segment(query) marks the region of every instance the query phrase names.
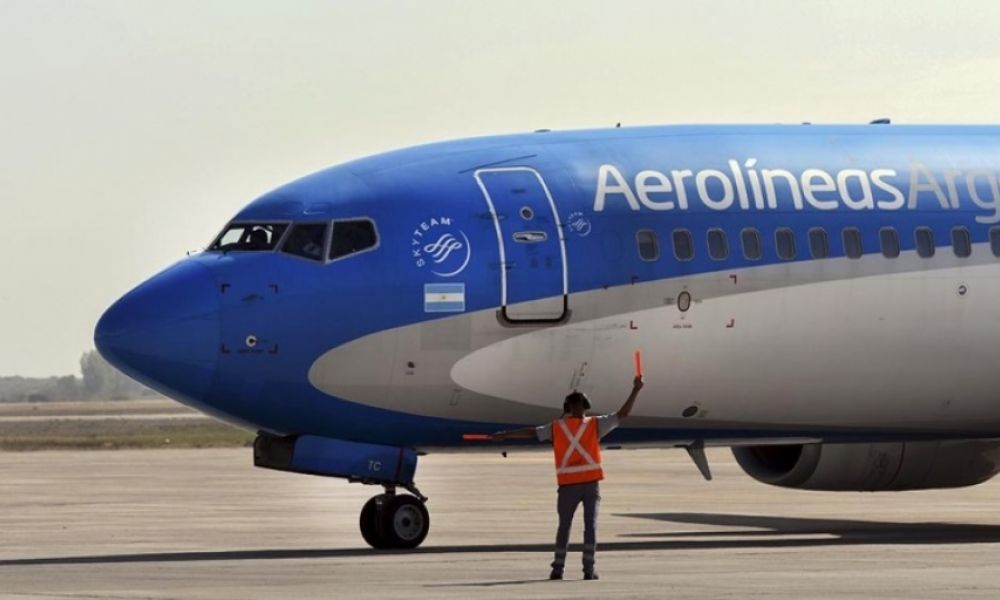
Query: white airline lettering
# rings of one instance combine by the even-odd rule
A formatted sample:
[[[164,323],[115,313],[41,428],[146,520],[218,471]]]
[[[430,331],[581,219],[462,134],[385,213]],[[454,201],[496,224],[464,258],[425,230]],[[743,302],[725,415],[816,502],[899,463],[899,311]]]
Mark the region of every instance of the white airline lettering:
[[[639,210],[638,202],[634,193],[617,168],[611,165],[602,165],[599,169],[597,193],[593,209],[598,213],[604,210],[606,197],[611,194],[622,194],[632,210]],[[667,206],[660,204],[649,207],[655,210],[666,210]],[[609,184],[609,176],[615,180],[614,184]],[[636,184],[638,188],[641,180],[637,177]],[[641,171],[640,175],[650,172],[648,171]]]
[[[742,163],[734,159],[727,160],[728,169],[674,170],[667,172],[650,169],[639,170],[631,179],[610,163],[599,166],[593,210],[602,213],[610,204],[623,202],[632,212],[646,209],[655,211],[688,210],[690,194],[708,210],[723,211],[737,207],[741,210],[777,210],[781,197],[783,203],[791,202],[791,208],[798,211],[808,209],[830,211],[845,208],[852,210],[960,209],[961,199],[988,213],[975,216],[978,223],[1000,223],[1000,180],[997,172],[986,169],[963,171],[949,168],[938,175],[922,162],[911,162],[905,189],[898,170],[888,168],[864,169],[852,168],[831,172],[818,168],[804,168],[798,174],[786,169],[757,168],[757,158],[750,158]]]
[[[891,184],[884,181],[883,177],[895,177],[897,173],[893,170],[887,169],[876,169],[871,172],[871,180],[873,187],[889,193],[894,198],[890,201],[881,199],[877,201],[877,208],[884,210],[896,210],[904,206],[906,199],[902,192],[896,187]]]
[[[650,197],[650,194],[657,193],[669,193],[673,191],[673,187],[669,179],[661,172],[650,170],[646,170],[638,173],[635,178],[636,191],[640,202],[645,206],[653,210],[669,210],[674,208],[674,202],[669,199],[662,199],[658,200]]]

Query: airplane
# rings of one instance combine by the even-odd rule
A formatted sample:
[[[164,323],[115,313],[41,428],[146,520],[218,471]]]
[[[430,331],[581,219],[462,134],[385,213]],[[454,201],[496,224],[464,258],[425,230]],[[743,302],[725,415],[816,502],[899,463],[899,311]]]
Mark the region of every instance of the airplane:
[[[429,533],[429,512],[414,479],[418,456],[431,452],[501,450],[500,446],[464,437],[558,419],[563,396],[575,389],[587,391],[597,412],[613,411],[631,380],[633,350],[642,350],[648,382],[632,418],[604,441],[609,447],[685,447],[708,479],[705,446],[729,446],[744,472],[763,483],[795,489],[874,491],[961,487],[984,482],[1000,470],[1000,182],[1000,126],[903,126],[879,120],[866,125],[681,125],[536,132],[450,141],[397,150],[333,166],[270,191],[240,210],[203,252],[186,257],[128,292],[103,313],[94,333],[99,352],[115,367],[159,392],[223,420],[256,432],[254,459],[256,466],[346,479],[383,488],[361,510],[360,530],[374,548],[416,548]]]

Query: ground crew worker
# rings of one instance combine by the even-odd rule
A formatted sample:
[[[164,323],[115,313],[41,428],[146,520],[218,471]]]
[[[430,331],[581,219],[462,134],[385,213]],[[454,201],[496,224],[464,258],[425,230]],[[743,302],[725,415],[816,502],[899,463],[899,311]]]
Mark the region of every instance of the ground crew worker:
[[[550,579],[562,579],[573,516],[579,504],[584,506],[584,540],[583,563],[584,580],[599,580],[595,567],[597,514],[600,499],[598,482],[603,478],[599,440],[618,426],[621,420],[629,415],[644,381],[642,375],[636,375],[630,395],[617,412],[590,418],[585,412],[591,408],[590,400],[582,392],[574,391],[565,398],[563,417],[545,425],[498,432],[489,437],[494,440],[535,438],[542,442],[551,441],[553,446],[558,484],[557,508],[559,521]]]

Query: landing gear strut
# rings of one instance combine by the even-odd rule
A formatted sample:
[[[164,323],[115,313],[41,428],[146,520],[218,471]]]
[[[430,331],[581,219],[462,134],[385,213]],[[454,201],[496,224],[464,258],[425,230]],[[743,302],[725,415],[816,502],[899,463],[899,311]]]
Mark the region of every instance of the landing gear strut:
[[[406,486],[414,495],[405,494],[397,495],[394,486],[386,486],[386,492],[373,497],[366,502],[360,514],[360,528],[362,536],[369,545],[376,549],[410,549],[418,547],[428,534],[430,523],[429,514],[425,505],[426,499],[412,486]]]
[[[254,464],[259,467],[346,479],[350,482],[382,486],[385,492],[370,499],[363,507],[360,517],[360,527],[363,538],[372,547],[378,549],[412,549],[420,545],[428,534],[430,523],[429,515],[425,505],[427,499],[413,484],[418,454],[413,448],[362,443],[310,435],[301,435],[280,437],[261,431],[254,442]],[[396,495],[397,486],[411,493]]]

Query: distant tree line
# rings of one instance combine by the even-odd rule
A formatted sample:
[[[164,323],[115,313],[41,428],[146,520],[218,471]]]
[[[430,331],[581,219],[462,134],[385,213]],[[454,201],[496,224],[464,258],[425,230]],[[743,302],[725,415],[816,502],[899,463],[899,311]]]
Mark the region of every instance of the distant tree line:
[[[156,397],[157,393],[120,372],[103,359],[95,349],[83,354],[80,361],[82,377],[71,375],[42,378],[12,377],[0,377],[0,402],[39,402],[62,401],[115,400]]]

